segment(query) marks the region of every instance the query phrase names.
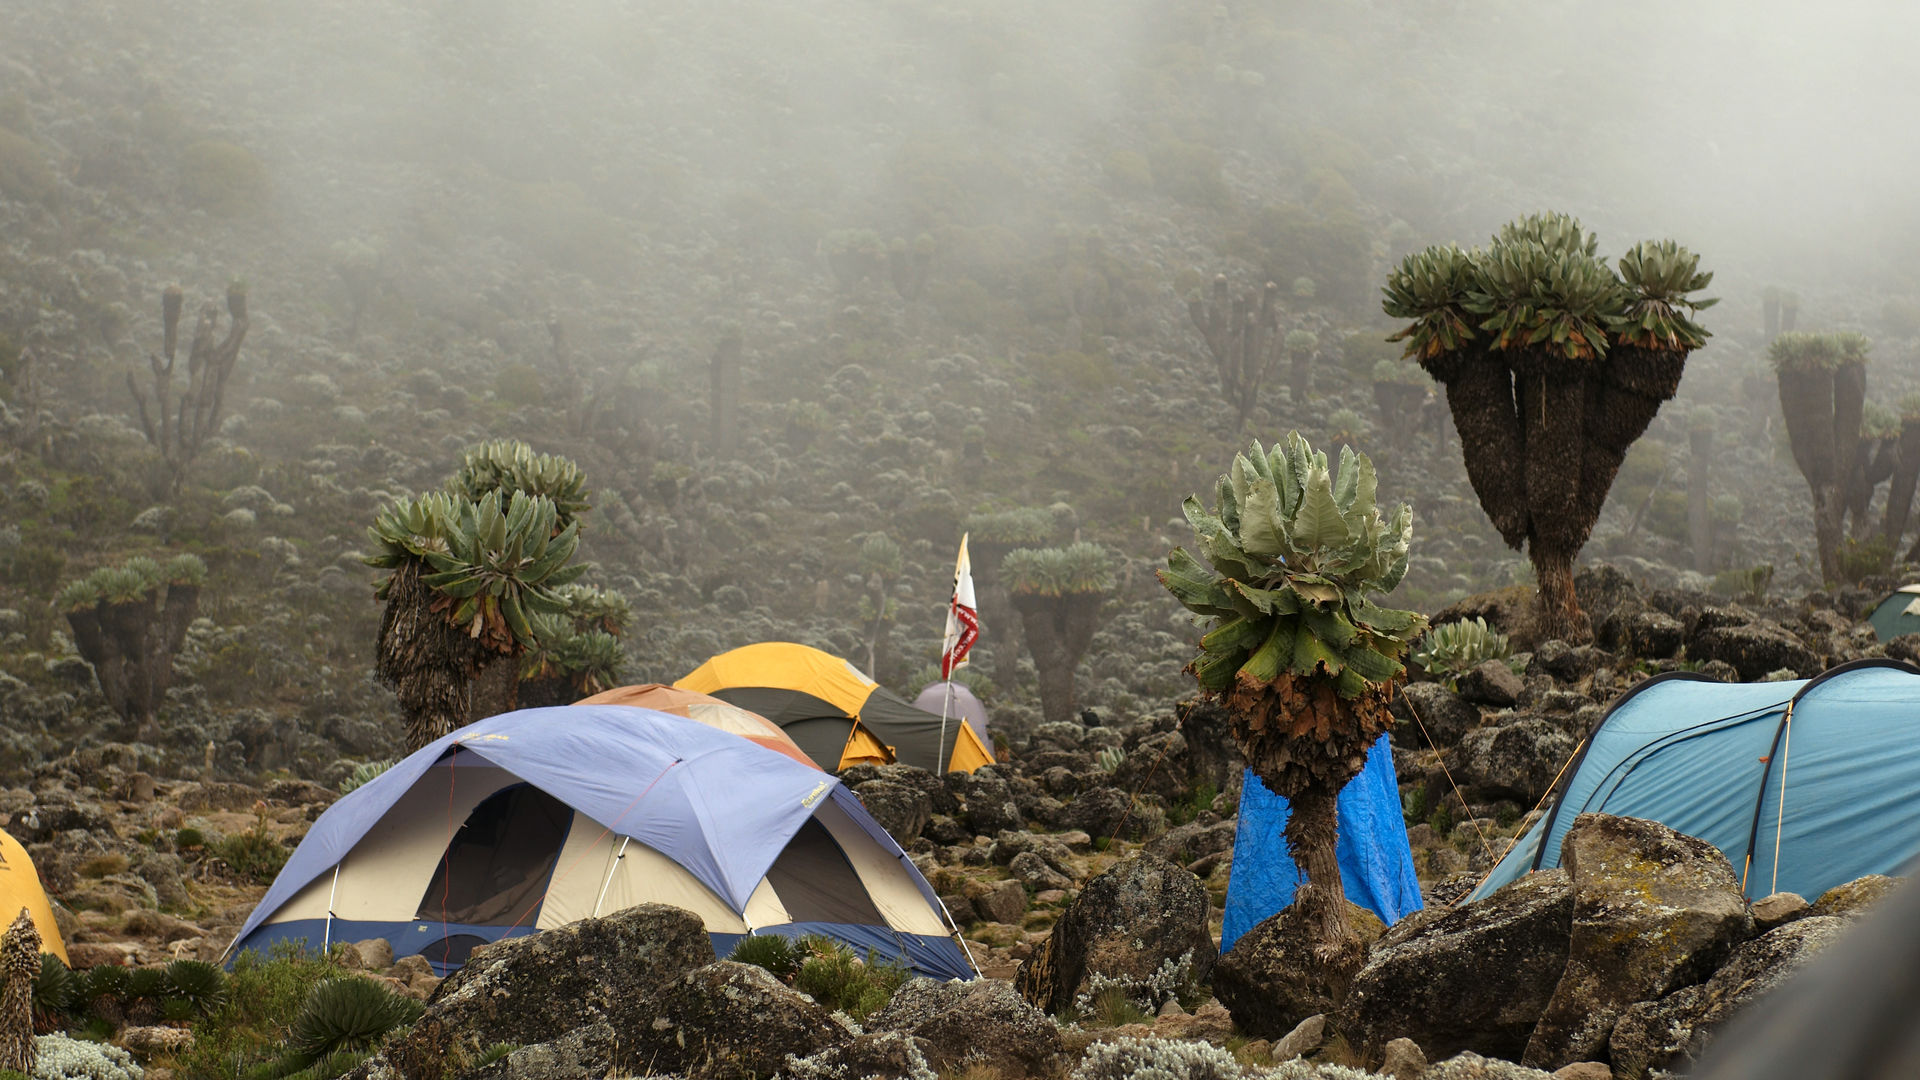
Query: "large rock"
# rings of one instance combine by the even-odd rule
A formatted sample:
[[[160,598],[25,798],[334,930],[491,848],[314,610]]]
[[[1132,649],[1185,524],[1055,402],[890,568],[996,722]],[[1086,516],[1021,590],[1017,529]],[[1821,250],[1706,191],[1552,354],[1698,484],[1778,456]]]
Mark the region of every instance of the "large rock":
[[[1110,838],[1124,828],[1129,832],[1138,832],[1140,818],[1132,812],[1131,801],[1126,792],[1107,786],[1093,786],[1078,794],[1067,806],[1062,820],[1069,828],[1081,830],[1098,839]]]
[[[1290,905],[1248,930],[1222,955],[1211,976],[1214,993],[1240,1030],[1256,1038],[1279,1039],[1311,1015],[1333,1013],[1339,988],[1326,977],[1326,967],[1315,958],[1312,928],[1298,920],[1296,906]],[[1370,947],[1386,930],[1380,919],[1371,912],[1348,903],[1348,924],[1363,944]]]
[[[1613,1026],[1627,1008],[1704,979],[1752,932],[1752,923],[1737,875],[1717,847],[1654,821],[1584,813],[1576,818],[1562,843],[1561,860],[1570,877],[1575,899],[1566,969],[1531,1036],[1521,1063],[1548,1070],[1602,1058]]]
[[[1805,914],[1812,916],[1829,916],[1852,917],[1862,914],[1897,888],[1899,880],[1882,875],[1867,875],[1831,888],[1816,898]]]
[[[1471,1049],[1518,1059],[1566,967],[1574,897],[1567,871],[1558,868],[1529,874],[1480,901],[1457,908],[1429,909],[1399,922],[1382,938],[1352,985],[1336,1021],[1339,1029],[1364,1058],[1377,1061],[1391,1039],[1411,1037],[1434,1059]]]
[[[619,1041],[612,1027],[603,1021],[576,1029],[550,1042],[520,1047],[494,1063],[461,1075],[461,1080],[602,1080],[615,1070]]]
[[[1063,1047],[1060,1032],[1051,1019],[1022,998],[1007,981],[989,979],[941,982],[919,977],[902,984],[886,1007],[868,1017],[864,1026],[868,1032],[891,1032],[915,1038],[928,1063],[939,1071],[956,1071],[972,1061],[981,1061],[1007,1080],[1028,1076],[1050,1076],[1058,1066]]]
[[[984,767],[961,779],[960,784],[965,807],[964,818],[977,835],[993,836],[1004,830],[1023,830],[1027,825],[1007,782],[992,771],[992,767]]]
[[[1410,683],[1396,696],[1390,707],[1397,720],[1409,727],[1403,745],[1422,747],[1431,738],[1433,746],[1443,749],[1451,746],[1480,724],[1480,710],[1466,700],[1437,683]],[[1403,740],[1396,734],[1397,743]]]
[[[623,1052],[652,1070],[680,1072],[693,1079],[730,1080],[740,1077],[767,1077],[778,1071],[790,1055],[804,1058],[850,1040],[854,1035],[813,999],[790,988],[761,967],[722,960],[686,974],[663,994],[645,1025],[621,1030]]]
[[[654,1003],[683,976],[714,961],[714,952],[701,919],[690,911],[665,905],[645,904],[602,918],[577,921],[555,929],[491,944],[438,986],[420,1023],[387,1051],[397,1071],[413,1080],[440,1076],[440,1062],[455,1054],[475,1055],[501,1041],[527,1046],[549,1042],[579,1027],[604,1020],[623,1033],[648,1026],[656,1016]]]
[[[1693,1063],[1716,1031],[1734,1014],[1776,986],[1840,936],[1848,922],[1835,916],[1801,918],[1743,944],[1706,983],[1684,987],[1656,1001],[1638,1003],[1627,1009],[1612,1030],[1609,1046],[1616,1077],[1644,1078],[1650,1070],[1684,1069]]]
[[[1821,660],[1797,637],[1774,622],[1761,620],[1737,626],[1717,626],[1697,632],[1686,644],[1688,659],[1703,661],[1719,660],[1731,665],[1739,674],[1742,681],[1755,681],[1775,671],[1790,670],[1803,677],[1811,677],[1823,667]]]
[[[1093,987],[1125,983],[1157,1007],[1183,979],[1204,983],[1214,966],[1218,950],[1208,930],[1209,897],[1197,876],[1161,857],[1144,853],[1117,864],[1088,883],[1064,915],[1057,920],[1047,941],[1019,968],[1015,982],[1025,999],[1050,1012],[1060,1012]]]
[[[921,1078],[935,1075],[924,1054],[924,1041],[894,1032],[880,1032],[859,1035],[847,1042],[834,1045],[809,1057],[791,1059],[780,1073],[781,1080],[846,1080],[850,1078]]]
[[[886,780],[872,780],[852,789],[869,813],[898,843],[905,845],[919,837],[932,816],[932,799],[926,791]]]
[[[1490,798],[1511,798],[1529,806],[1541,799],[1572,755],[1577,744],[1574,738],[1551,721],[1530,715],[1499,726],[1471,730],[1447,755],[1448,767],[1455,782]]]

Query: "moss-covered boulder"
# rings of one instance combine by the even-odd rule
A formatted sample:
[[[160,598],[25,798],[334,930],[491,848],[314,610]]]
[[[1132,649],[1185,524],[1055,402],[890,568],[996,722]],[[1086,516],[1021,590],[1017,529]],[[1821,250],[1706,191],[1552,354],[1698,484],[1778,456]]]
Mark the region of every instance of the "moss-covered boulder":
[[[1753,929],[1738,877],[1722,853],[1712,845],[1654,821],[1598,814],[1577,816],[1562,845],[1561,860],[1570,877],[1574,898],[1567,966],[1530,1039],[1521,1063],[1547,1069],[1602,1058],[1613,1026],[1628,1007],[1706,978]]]

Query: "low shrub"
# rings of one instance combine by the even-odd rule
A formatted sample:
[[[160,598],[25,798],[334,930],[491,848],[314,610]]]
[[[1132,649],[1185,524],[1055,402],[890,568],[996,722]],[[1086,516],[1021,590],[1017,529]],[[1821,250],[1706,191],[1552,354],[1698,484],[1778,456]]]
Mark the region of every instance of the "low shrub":
[[[801,938],[797,945],[806,955],[793,980],[794,988],[809,995],[826,1008],[844,1012],[857,1021],[885,1006],[907,975],[905,968],[895,963],[877,960],[871,952],[863,962],[846,944],[819,937]]]

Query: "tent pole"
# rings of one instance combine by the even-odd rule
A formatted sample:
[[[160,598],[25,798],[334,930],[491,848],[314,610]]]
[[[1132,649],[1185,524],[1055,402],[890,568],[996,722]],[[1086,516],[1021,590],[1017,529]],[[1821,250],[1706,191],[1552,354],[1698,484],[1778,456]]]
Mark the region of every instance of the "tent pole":
[[[327,909],[327,919],[323,936],[323,957],[330,951],[331,941],[331,925],[334,918],[334,911],[340,865],[336,863],[332,878]]]
[[[951,764],[950,760],[943,762],[938,760],[944,752],[945,740],[953,697],[953,684],[950,672],[945,680],[945,689],[940,736],[936,749],[936,767],[933,773],[939,777],[944,777],[947,769],[941,766]]]
[[[980,974],[980,968],[965,938],[944,902],[936,893],[935,898],[947,923],[952,930],[953,936],[960,944],[970,966],[974,971],[977,979]]]
[[[610,887],[611,880],[616,872],[632,837],[623,836],[622,841],[611,862],[591,913],[591,917],[598,917],[605,897]]]

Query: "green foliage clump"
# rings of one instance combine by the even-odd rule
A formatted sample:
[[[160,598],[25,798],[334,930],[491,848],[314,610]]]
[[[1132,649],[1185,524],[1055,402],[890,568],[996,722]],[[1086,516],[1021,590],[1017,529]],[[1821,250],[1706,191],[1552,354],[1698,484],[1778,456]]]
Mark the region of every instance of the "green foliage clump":
[[[1686,351],[1702,347],[1708,334],[1691,317],[1718,301],[1689,296],[1711,283],[1712,273],[1698,271],[1698,256],[1670,240],[1637,243],[1612,268],[1597,256],[1597,237],[1567,214],[1534,214],[1504,225],[1487,247],[1465,251],[1454,245],[1431,247],[1408,256],[1390,276],[1384,290],[1387,315],[1414,320],[1390,339],[1407,341],[1406,355],[1426,362],[1454,352],[1483,332],[1491,335],[1492,351],[1539,347],[1572,361],[1598,361],[1614,343],[1655,350]]]
[[[790,982],[797,973],[807,954],[790,939],[776,934],[745,936],[735,947],[727,959],[763,968],[784,982]]]
[[[809,995],[829,1010],[843,1011],[856,1020],[861,1020],[885,1006],[907,976],[906,968],[896,963],[878,960],[871,952],[863,962],[847,944],[809,935],[797,944],[808,954],[792,980],[794,988]]]
[[[1816,333],[1790,332],[1781,334],[1773,340],[1767,351],[1767,361],[1777,370],[1795,370],[1799,371],[1830,370],[1851,364],[1866,363],[1872,342],[1863,335],[1850,332]]]
[[[1014,509],[973,514],[965,520],[964,527],[976,542],[1021,545],[1044,544],[1057,533],[1058,526],[1055,518],[1047,509],[1036,507],[1023,507]]]
[[[291,852],[268,830],[264,808],[257,804],[256,823],[249,829],[214,841],[210,846],[210,852],[225,863],[235,874],[260,884],[269,884],[284,866]]]
[[[1324,452],[1315,452],[1296,431],[1269,453],[1256,441],[1217,482],[1215,511],[1210,513],[1192,496],[1182,506],[1206,563],[1177,547],[1158,577],[1185,607],[1213,621],[1192,669],[1204,689],[1222,691],[1240,676],[1271,684],[1284,670],[1309,677],[1319,670],[1338,681],[1340,695],[1350,698],[1402,674],[1401,655],[1426,622],[1418,613],[1382,608],[1365,597],[1368,592],[1390,592],[1406,573],[1412,526],[1411,509],[1403,503],[1389,521],[1375,504],[1376,476],[1370,459],[1343,446],[1337,482]]]
[[[424,1007],[419,1001],[395,993],[375,981],[353,975],[322,980],[311,988],[300,1011],[292,1022],[290,1044],[294,1051],[314,1061],[340,1051],[369,1051],[392,1030],[418,1018]]]
[[[531,615],[564,613],[568,605],[553,590],[576,579],[587,570],[586,564],[567,565],[577,548],[579,523],[573,520],[560,528],[558,503],[544,494],[531,495],[516,487],[503,511],[503,487],[486,490],[477,503],[455,494],[431,493],[412,500],[399,500],[383,509],[368,534],[378,550],[364,561],[376,567],[396,570],[413,558],[424,560],[430,570],[420,580],[450,600],[447,618],[452,625],[507,652],[536,642]],[[390,574],[375,595],[384,600],[395,578]]]
[[[1482,616],[1432,627],[1415,646],[1412,659],[1430,673],[1447,677],[1456,677],[1490,659],[1503,659],[1510,655],[1510,637],[1492,629]]]
[[[315,984],[338,975],[337,968],[292,943],[279,943],[266,956],[255,950],[244,951],[235,961],[219,1004],[193,1024],[194,1044],[174,1063],[177,1075],[216,1080],[238,1080],[284,1059],[292,1021]],[[304,1062],[285,1062],[285,1067],[269,1069],[274,1077],[306,1067]]]
[[[1017,595],[1061,596],[1101,593],[1111,589],[1113,580],[1113,561],[1111,553],[1100,545],[1089,542],[1079,542],[1059,548],[1021,548],[1009,552],[1001,562],[1000,575],[1010,592]]]
[[[477,504],[488,492],[500,492],[503,498],[517,491],[533,496],[544,496],[555,505],[558,529],[572,525],[578,516],[591,508],[591,493],[586,487],[584,474],[576,463],[560,455],[537,454],[524,442],[503,439],[488,441],[466,451],[460,467],[447,483],[447,491]]]
[[[494,391],[497,398],[511,406],[526,406],[543,404],[547,400],[548,390],[547,381],[539,369],[527,364],[513,364],[502,369],[494,378]]]
[[[267,169],[250,151],[236,144],[220,140],[203,140],[190,145],[183,151],[180,171],[182,195],[191,206],[222,216],[238,216],[257,212],[265,207],[272,186]]]
[[[221,1006],[225,1002],[227,974],[218,966],[204,962],[183,959],[172,962],[164,969],[168,987],[167,996],[187,1003],[196,1012],[204,1015]]]
[[[1737,597],[1750,603],[1763,603],[1774,574],[1773,564],[1758,564],[1752,567],[1724,570],[1715,575],[1709,588],[1717,594]]]
[[[75,974],[55,955],[43,953],[40,959],[40,968],[32,991],[32,1006],[36,1029],[43,1032],[58,1028],[80,1003],[83,990],[83,977]]]
[[[385,772],[395,763],[391,758],[382,760],[359,763],[348,776],[342,779],[338,786],[339,793],[344,795],[364,785]]]

